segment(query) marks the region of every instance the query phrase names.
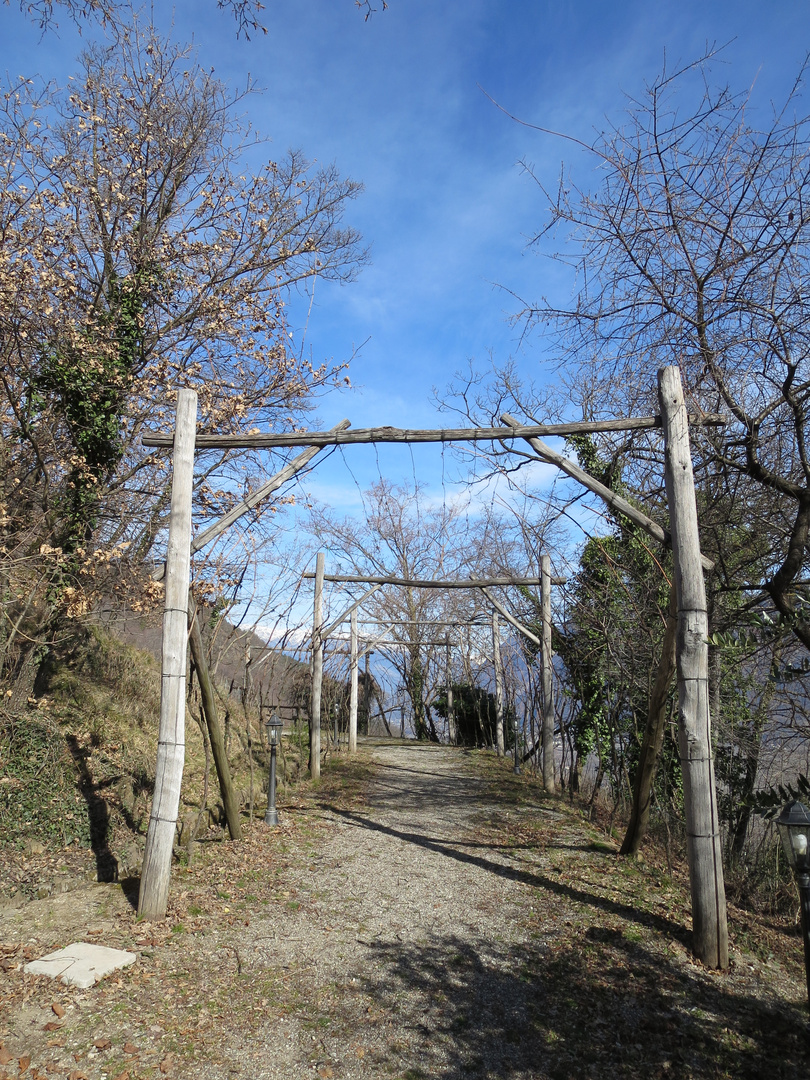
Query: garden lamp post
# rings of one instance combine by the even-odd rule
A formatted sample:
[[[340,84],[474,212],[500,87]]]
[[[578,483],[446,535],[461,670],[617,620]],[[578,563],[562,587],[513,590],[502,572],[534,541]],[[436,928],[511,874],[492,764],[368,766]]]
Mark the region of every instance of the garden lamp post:
[[[518,720],[516,715],[513,721],[514,735],[514,763],[513,772],[519,775],[521,771],[519,763],[518,734]]]
[[[266,825],[277,826],[279,822],[275,803],[276,787],[276,763],[277,749],[283,724],[275,712],[267,722],[268,734],[268,739],[270,746],[270,774],[268,792],[268,804],[264,820]]]
[[[794,801],[784,807],[776,821],[782,840],[785,853],[797,882],[800,899],[801,921],[804,949],[808,999],[810,1006],[810,814],[805,806],[799,801]]]
[[[339,750],[339,717],[340,707],[338,701],[333,702],[334,728],[334,741],[335,749]]]

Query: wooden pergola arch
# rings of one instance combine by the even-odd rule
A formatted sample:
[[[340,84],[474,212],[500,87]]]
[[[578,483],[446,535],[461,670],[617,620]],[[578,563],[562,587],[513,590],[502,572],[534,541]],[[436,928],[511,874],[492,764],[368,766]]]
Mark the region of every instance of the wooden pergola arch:
[[[679,702],[679,748],[683,774],[688,857],[691,883],[694,952],[708,967],[728,967],[728,940],[721,843],[712,755],[708,684],[708,622],[703,571],[713,566],[700,552],[694,481],[689,441],[689,424],[723,424],[722,416],[688,417],[678,367],[669,365],[658,372],[659,416],[588,423],[526,426],[507,414],[501,416],[503,428],[422,431],[381,428],[347,432],[348,420],[331,432],[241,436],[205,435],[196,440],[196,392],[179,390],[175,433],[155,433],[141,439],[144,446],[173,448],[173,475],[166,569],[161,710],[155,789],[145,849],[139,903],[140,917],[165,918],[184,757],[185,676],[191,542],[191,513],[195,443],[198,448],[252,448],[304,445],[312,458],[325,446],[358,442],[436,442],[525,440],[541,461],[552,463],[660,542],[672,546],[675,571],[674,593],[677,610],[676,656]],[[670,519],[670,532],[541,441],[541,436],[662,428],[665,445],[665,480]],[[254,505],[268,494],[271,481],[251,497]],[[250,508],[247,501],[234,511],[236,517]]]
[[[519,578],[509,577],[443,580],[409,579],[383,575],[325,574],[325,556],[321,551],[316,558],[316,570],[303,573],[303,578],[314,579],[311,713],[309,770],[313,778],[320,776],[320,741],[324,643],[347,618],[351,618],[350,704],[348,750],[353,754],[357,748],[358,680],[359,646],[357,610],[383,585],[440,590],[476,589],[481,591],[492,607],[492,629],[496,684],[497,746],[498,756],[504,755],[503,698],[498,613],[541,649],[543,700],[542,740],[544,785],[551,794],[555,791],[553,747],[554,722],[550,586],[565,583],[565,578],[551,577],[549,556],[541,556],[541,577]],[[505,609],[489,592],[489,588],[511,586],[541,586],[542,640],[529,630]],[[325,581],[346,584],[372,585],[327,626],[323,625],[323,587]],[[450,674],[450,642],[448,637],[438,643],[446,646],[448,724],[451,744],[455,743],[452,685]],[[408,642],[395,642],[407,647]]]

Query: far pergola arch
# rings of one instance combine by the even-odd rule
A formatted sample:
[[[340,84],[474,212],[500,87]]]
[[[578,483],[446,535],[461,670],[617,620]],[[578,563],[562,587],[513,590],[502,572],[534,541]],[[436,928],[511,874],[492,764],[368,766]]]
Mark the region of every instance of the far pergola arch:
[[[712,754],[708,683],[708,621],[703,571],[714,564],[701,555],[688,424],[724,424],[722,416],[688,417],[678,366],[667,366],[658,371],[659,417],[526,427],[507,414],[500,417],[506,428],[452,429],[425,431],[378,428],[364,431],[275,435],[205,435],[196,440],[196,392],[179,390],[176,431],[142,437],[143,446],[174,447],[174,467],[167,552],[163,647],[164,656],[156,783],[144,857],[138,915],[149,918],[165,918],[184,757],[184,695],[191,538],[191,510],[194,448],[263,448],[304,445],[318,452],[323,446],[357,442],[437,442],[526,440],[540,460],[552,463],[663,544],[672,544],[678,624],[676,658],[679,698],[679,747],[683,776],[695,954],[709,967],[728,967],[728,935],[720,833]],[[540,436],[663,428],[665,447],[665,483],[670,516],[670,532],[542,442]]]
[[[497,613],[501,613],[505,619],[541,649],[543,698],[542,751],[544,785],[549,793],[555,792],[553,743],[554,721],[550,588],[552,584],[563,584],[566,579],[551,576],[549,556],[541,556],[541,577],[491,577],[476,579],[414,579],[380,574],[370,575],[326,574],[325,569],[325,554],[319,551],[316,558],[316,570],[304,572],[303,579],[314,579],[310,743],[310,775],[315,778],[320,775],[320,741],[324,643],[339,625],[351,616],[351,683],[349,729],[349,752],[356,751],[358,701],[356,688],[359,659],[356,612],[375,592],[385,585],[436,590],[480,590],[493,609],[492,634],[496,660],[497,743],[499,756],[504,755],[502,682]],[[543,631],[540,639],[506,610],[489,591],[492,587],[540,586]],[[325,627],[323,623],[323,587],[325,581],[344,584],[372,585]],[[448,719],[453,743],[452,688],[449,673],[449,640],[447,640],[447,667]]]

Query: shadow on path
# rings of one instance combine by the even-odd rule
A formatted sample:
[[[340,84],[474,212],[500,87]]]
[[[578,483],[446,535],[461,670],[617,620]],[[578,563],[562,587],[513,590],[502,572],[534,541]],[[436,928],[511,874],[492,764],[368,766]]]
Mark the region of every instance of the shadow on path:
[[[682,925],[657,914],[640,911],[635,908],[555,880],[535,871],[530,872],[484,858],[459,849],[456,843],[430,837],[420,833],[406,832],[381,824],[359,814],[332,806],[330,812],[360,828],[381,833],[406,842],[414,844],[462,863],[476,866],[497,876],[536,888],[546,890],[569,900],[584,904],[641,925],[653,928],[678,940],[685,945],[689,943],[691,935]]]
[[[721,983],[669,964],[640,945],[627,941],[619,930],[593,928],[577,944],[558,947],[532,944],[509,948],[448,937],[426,944],[378,944],[373,947],[379,963],[368,967],[384,974],[366,977],[365,990],[377,1002],[396,1002],[405,990],[423,1003],[418,1016],[399,1016],[409,1034],[402,1047],[390,1047],[385,1064],[393,1074],[444,1080],[523,1077],[580,1080],[708,1078],[807,1080],[809,1037],[800,1009],[727,992]]]

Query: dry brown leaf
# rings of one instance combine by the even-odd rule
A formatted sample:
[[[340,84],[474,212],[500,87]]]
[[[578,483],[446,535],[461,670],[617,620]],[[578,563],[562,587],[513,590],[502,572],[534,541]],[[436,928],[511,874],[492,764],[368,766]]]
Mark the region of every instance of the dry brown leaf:
[[[124,1071],[116,1076],[113,1080],[129,1080],[130,1075],[128,1071]]]
[[[54,1002],[51,1007],[56,1016],[60,1018],[64,1016],[66,1011],[62,1005],[57,1002]]]
[[[102,1038],[94,1041],[94,1048],[101,1050],[105,1050],[109,1049],[112,1045],[111,1039],[106,1038]]]
[[[168,1056],[162,1060],[159,1065],[160,1071],[165,1074],[169,1073],[171,1069],[172,1065],[172,1060],[170,1056]]]
[[[61,1030],[61,1025],[55,1021],[51,1021],[46,1023],[43,1028],[44,1031],[49,1032]]]
[[[88,1080],[87,1074],[85,1072],[77,1070],[73,1070],[69,1075],[68,1080]]]
[[[135,1055],[139,1053],[138,1049],[135,1045],[130,1042],[126,1042],[123,1048],[123,1052],[129,1055]]]
[[[27,1070],[31,1063],[31,1058],[29,1054],[18,1059],[19,1073],[22,1074]]]
[[[334,1076],[333,1069],[329,1066],[322,1066],[318,1071],[318,1075],[324,1080],[331,1080]]]
[[[13,1059],[13,1055],[4,1047],[0,1045],[0,1065],[4,1066],[9,1064]]]

